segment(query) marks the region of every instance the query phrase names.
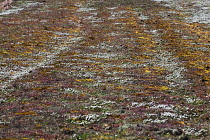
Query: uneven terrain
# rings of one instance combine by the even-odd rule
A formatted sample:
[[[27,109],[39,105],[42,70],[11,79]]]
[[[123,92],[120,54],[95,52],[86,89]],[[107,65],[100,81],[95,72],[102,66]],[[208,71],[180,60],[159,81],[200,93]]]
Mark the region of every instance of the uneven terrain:
[[[187,10],[196,7],[195,3],[182,4],[182,8],[176,8],[172,6],[164,6],[168,3],[163,1],[135,0],[81,0],[33,0],[31,1],[17,1],[13,4],[13,8],[0,14],[0,116],[0,139],[14,140],[25,139],[36,140],[70,139],[123,140],[141,139],[156,140],[205,140],[210,139],[209,132],[209,126],[210,56],[210,27],[208,23],[191,20],[193,15]]]

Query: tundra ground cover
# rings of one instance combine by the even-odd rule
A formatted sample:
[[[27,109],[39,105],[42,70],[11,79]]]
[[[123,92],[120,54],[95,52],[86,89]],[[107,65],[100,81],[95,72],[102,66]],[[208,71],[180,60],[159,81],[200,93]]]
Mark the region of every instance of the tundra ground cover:
[[[65,0],[57,1],[43,1],[39,0],[37,5],[33,5],[21,11],[17,14],[11,14],[1,17],[1,67],[0,81],[1,89],[1,98],[0,139],[7,139],[181,139],[209,139],[209,134],[209,27],[205,24],[184,22],[187,15],[175,9],[163,6],[151,1],[135,0],[78,1],[69,1]]]

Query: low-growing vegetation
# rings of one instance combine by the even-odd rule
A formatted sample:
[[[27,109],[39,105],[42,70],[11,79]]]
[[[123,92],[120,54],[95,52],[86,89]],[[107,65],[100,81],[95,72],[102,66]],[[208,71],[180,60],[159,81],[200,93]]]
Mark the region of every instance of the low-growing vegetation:
[[[209,24],[189,22],[183,20],[191,15],[173,7],[167,7],[153,1],[145,0],[64,0],[32,0],[27,2],[21,1],[16,1],[10,14],[0,14],[0,88],[0,139],[11,140],[21,139],[40,140],[64,139],[81,140],[106,140],[124,140],[151,139],[164,140],[172,139],[183,140],[193,139],[191,140],[209,139],[209,92],[210,84],[209,79],[210,55]]]

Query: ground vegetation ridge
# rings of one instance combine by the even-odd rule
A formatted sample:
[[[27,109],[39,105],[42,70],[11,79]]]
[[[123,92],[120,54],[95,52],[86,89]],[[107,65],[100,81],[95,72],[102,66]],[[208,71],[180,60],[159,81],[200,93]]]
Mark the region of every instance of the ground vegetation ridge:
[[[186,20],[192,15],[188,12],[183,12],[184,8],[178,9],[165,5],[165,1],[135,0],[43,0],[20,1],[16,0],[11,9],[4,11],[0,14],[0,132],[0,140],[18,140],[22,139],[37,140],[145,140],[205,140],[210,139],[209,132],[209,118],[210,64],[210,36],[210,27],[208,23],[190,22]],[[190,3],[182,7],[193,7],[194,3]]]

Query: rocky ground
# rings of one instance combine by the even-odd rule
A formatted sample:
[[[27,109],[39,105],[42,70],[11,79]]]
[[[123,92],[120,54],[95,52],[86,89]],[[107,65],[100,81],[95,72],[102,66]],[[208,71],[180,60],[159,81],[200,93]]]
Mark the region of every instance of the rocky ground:
[[[118,140],[146,139],[169,140],[205,140],[210,138],[209,133],[209,69],[210,65],[209,48],[210,44],[209,35],[210,28],[208,23],[193,21],[192,14],[188,11],[196,4],[187,5],[181,9],[168,5],[167,1],[131,0],[87,0],[83,1],[77,0],[64,0],[56,1],[35,0],[33,1],[16,1],[13,5],[13,9],[0,13],[0,45],[0,115],[0,139],[14,140],[25,139],[36,140],[68,139],[77,140],[81,139]]]
[[[12,4],[13,0],[0,0],[0,10],[1,12],[8,9],[12,8]]]

